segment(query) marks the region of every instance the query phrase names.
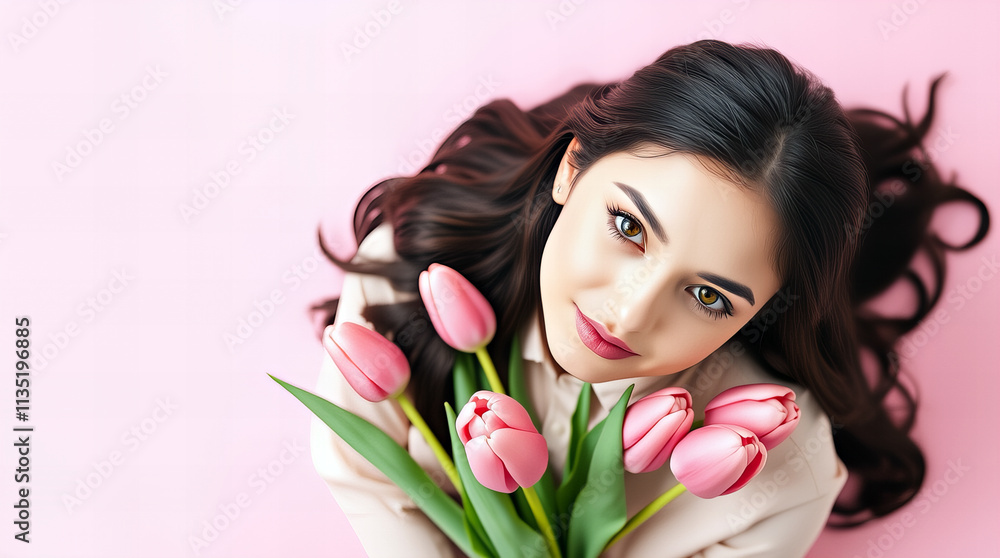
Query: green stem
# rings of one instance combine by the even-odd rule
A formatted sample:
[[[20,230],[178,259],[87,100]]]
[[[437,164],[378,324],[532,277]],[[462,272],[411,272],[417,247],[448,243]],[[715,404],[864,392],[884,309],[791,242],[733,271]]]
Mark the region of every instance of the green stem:
[[[395,398],[412,424],[419,430],[441,464],[444,471],[451,481],[460,494],[463,489],[461,482],[454,464],[447,452],[443,448],[413,404],[404,393],[399,393]]]
[[[604,550],[606,550],[632,531],[657,512],[663,507],[685,491],[686,487],[679,483],[678,484],[660,496],[633,516],[606,545]]]
[[[522,487],[528,503],[547,543],[550,551],[550,555],[554,558],[561,558],[561,554],[552,529],[539,498],[533,487]]]
[[[492,361],[484,345],[483,347],[476,348],[476,354],[490,384],[490,387],[493,392],[501,394],[506,394]]]

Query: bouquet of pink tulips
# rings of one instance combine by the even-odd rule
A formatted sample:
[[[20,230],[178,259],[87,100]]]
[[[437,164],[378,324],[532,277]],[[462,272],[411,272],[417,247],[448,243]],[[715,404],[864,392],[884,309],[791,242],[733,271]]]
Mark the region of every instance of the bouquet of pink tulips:
[[[273,377],[362,455],[411,496],[428,517],[467,555],[487,557],[534,556],[593,558],[617,542],[685,490],[701,498],[712,498],[742,489],[764,467],[767,452],[790,435],[800,418],[793,391],[771,383],[740,386],[721,392],[706,406],[703,424],[694,425],[691,394],[679,387],[665,388],[628,405],[632,387],[627,389],[605,419],[588,431],[590,384],[584,384],[573,416],[566,465],[558,487],[548,464],[547,442],[537,430],[523,380],[517,339],[512,345],[508,396],[485,349],[496,332],[496,316],[485,298],[459,272],[434,263],[419,278],[420,295],[439,336],[457,351],[454,378],[456,401],[466,401],[458,414],[446,403],[451,432],[452,454],[446,453],[404,392],[411,371],[401,349],[380,335],[360,325],[341,322],[323,342],[347,381],[363,398],[375,402],[391,397],[397,400],[411,422],[421,431],[461,498],[461,505],[439,488],[405,450],[377,427],[324,399]],[[657,470],[667,462],[679,483],[630,518],[626,518],[624,471],[636,474]],[[554,520],[569,518],[555,530]]]

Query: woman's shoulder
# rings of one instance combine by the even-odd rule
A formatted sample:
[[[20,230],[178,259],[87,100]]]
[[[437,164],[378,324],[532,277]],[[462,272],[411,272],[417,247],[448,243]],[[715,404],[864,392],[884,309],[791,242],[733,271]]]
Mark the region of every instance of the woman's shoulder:
[[[692,394],[697,418],[702,418],[705,406],[714,396],[731,387],[757,383],[770,383],[783,385],[794,391],[800,412],[800,420],[794,432],[784,442],[769,450],[764,470],[741,491],[746,498],[757,492],[774,495],[767,498],[769,507],[783,508],[816,498],[829,498],[831,503],[846,482],[846,469],[836,454],[834,439],[838,425],[832,424],[819,402],[809,390],[798,384],[776,378],[737,344],[727,344],[696,367],[684,373],[680,381]]]
[[[750,556],[802,556],[824,527],[836,499],[847,478],[846,469],[836,454],[834,443],[835,430],[813,395],[801,386],[775,379],[748,355],[727,345],[702,363],[673,377],[672,384],[686,388],[692,394],[696,419],[703,419],[705,405],[717,394],[731,387],[755,383],[773,383],[785,385],[795,391],[801,419],[791,436],[768,452],[764,469],[741,489],[728,495],[705,500],[688,494],[662,509],[645,527],[612,556],[663,556],[663,540],[674,541],[675,555]],[[657,473],[631,477],[630,495],[637,496],[634,506],[645,504],[642,495],[661,493],[676,482],[668,470]]]
[[[393,229],[390,223],[384,222],[370,232],[362,241],[359,245],[358,249],[353,261],[393,261],[399,258],[394,249],[393,234]]]

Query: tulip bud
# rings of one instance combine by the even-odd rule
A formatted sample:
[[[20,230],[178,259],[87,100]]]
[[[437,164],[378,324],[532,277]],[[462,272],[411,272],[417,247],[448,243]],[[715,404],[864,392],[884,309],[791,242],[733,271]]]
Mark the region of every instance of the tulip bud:
[[[472,472],[481,485],[495,491],[509,493],[520,487],[532,487],[542,476],[547,466],[548,454],[546,441],[536,430],[527,412],[521,404],[509,396],[487,391],[477,391],[460,412],[456,420],[457,433],[464,446]]]
[[[739,425],[754,432],[767,449],[772,449],[789,436],[798,424],[800,414],[793,391],[787,387],[773,384],[753,384],[734,387],[722,392],[710,401],[706,407],[704,424],[732,424]]]
[[[374,402],[380,401],[400,393],[406,385],[410,376],[409,363],[400,348],[378,333],[358,324],[350,322],[343,322],[329,328],[323,342],[326,349],[341,372],[355,391],[365,399]]]
[[[469,281],[456,271],[448,267],[434,263],[419,275],[419,292],[436,331],[447,344],[460,351],[470,353],[486,345],[492,340],[496,330],[496,319],[494,311],[485,298]]]
[[[628,408],[624,417],[623,430],[623,457],[625,469],[633,474],[654,471],[664,464],[679,441],[689,432],[693,422],[692,398],[685,389],[677,387],[669,387],[658,391],[639,400]]]
[[[739,426],[721,424],[704,426],[690,432],[676,446],[670,459],[670,467],[677,480],[696,496],[707,499],[734,492],[744,486],[763,469],[766,459],[766,449],[753,432]]]

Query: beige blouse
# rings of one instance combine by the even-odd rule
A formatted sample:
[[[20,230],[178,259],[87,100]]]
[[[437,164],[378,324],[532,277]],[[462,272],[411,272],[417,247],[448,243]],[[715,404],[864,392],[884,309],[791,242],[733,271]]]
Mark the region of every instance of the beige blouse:
[[[824,526],[834,502],[846,480],[847,471],[835,453],[831,425],[810,392],[793,384],[801,411],[800,423],[792,436],[768,453],[765,469],[744,488],[732,494],[706,500],[685,492],[604,554],[604,558],[687,557],[796,557],[805,555]],[[462,555],[405,494],[314,416],[311,431],[311,452],[316,469],[326,482],[371,557],[429,557]],[[710,398],[735,385],[764,382],[777,383],[734,344],[724,346],[698,365],[675,375],[595,383],[591,408],[591,427],[606,415],[628,385],[636,383],[631,402],[670,385],[683,386],[692,393],[697,421]],[[568,443],[570,420],[582,383],[571,375],[558,373],[546,361],[537,320],[529,320],[521,332],[525,379],[549,449],[553,472],[562,472]],[[417,428],[412,428],[395,400],[371,403],[356,395],[324,350],[323,362],[315,392],[377,425],[408,450],[415,460],[443,487],[451,488],[442,470]],[[346,273],[336,322],[351,321],[373,327],[359,315],[366,303],[398,302],[414,297],[409,293],[397,293],[384,278]],[[636,475],[625,473],[627,509],[630,516],[677,483],[666,464],[658,471]],[[390,226],[382,224],[363,241],[355,258],[384,261],[395,259]]]

